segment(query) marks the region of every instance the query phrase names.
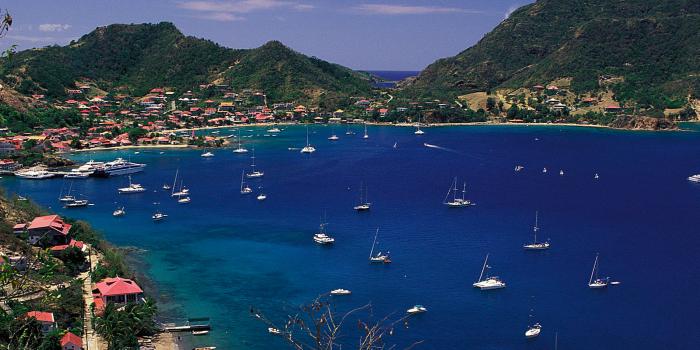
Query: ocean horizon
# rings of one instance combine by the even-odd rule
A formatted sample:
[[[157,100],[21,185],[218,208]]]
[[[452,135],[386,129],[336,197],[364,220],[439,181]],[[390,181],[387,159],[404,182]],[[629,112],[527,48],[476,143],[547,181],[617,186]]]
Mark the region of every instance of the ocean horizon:
[[[264,191],[269,198],[262,202],[239,193],[241,172],[250,169],[251,153],[239,155],[226,148],[211,150],[216,156],[204,159],[199,149],[150,149],[76,153],[69,156],[77,162],[123,158],[147,164],[145,171],[132,177],[149,190],[142,194],[118,195],[116,189],[128,183],[127,176],[73,181],[73,191],[96,204],[82,209],[63,209],[56,198],[69,181],[58,179],[34,181],[4,176],[0,183],[9,192],[24,195],[62,215],[87,220],[115,245],[138,248],[139,269],[154,283],[166,321],[188,317],[211,317],[213,330],[209,335],[193,339],[194,345],[214,345],[221,349],[285,349],[284,341],[267,333],[267,326],[249,315],[253,306],[279,325],[299,306],[335,288],[350,289],[352,296],[330,298],[339,312],[372,303],[372,319],[401,317],[415,304],[423,304],[429,312],[408,318],[386,341],[401,348],[422,340],[417,349],[552,349],[556,332],[561,349],[620,348],[649,349],[685,349],[700,345],[700,336],[693,321],[700,304],[694,293],[700,286],[696,252],[700,186],[687,182],[686,177],[700,172],[700,134],[695,132],[635,132],[596,128],[548,126],[482,126],[425,128],[425,135],[415,136],[412,128],[368,126],[369,139],[362,139],[361,126],[349,126],[356,135],[345,135],[346,126],[310,125],[310,141],[318,151],[307,156],[298,152],[305,142],[306,127],[287,125],[277,138],[265,133],[265,128],[241,127],[245,147],[255,147],[256,164],[266,175],[260,180],[247,180],[256,193]],[[482,292],[473,288],[487,253],[492,273],[504,279],[508,288]],[[452,210],[441,203],[456,176],[459,186],[466,181],[466,197],[477,205]],[[161,185],[172,184],[176,170],[191,192],[192,203],[179,205]],[[590,290],[587,285],[596,254],[600,255],[600,274],[622,283],[603,290]],[[536,211],[539,215],[539,240],[551,240],[551,249],[539,252],[524,251],[522,245],[531,241]],[[392,253],[392,265],[372,265],[367,262],[376,229],[380,229],[376,248]],[[317,246],[311,239],[322,220],[328,223],[328,231],[337,241],[332,247]],[[351,208],[358,202],[360,184],[365,184],[372,211],[360,214]],[[543,325],[539,339],[525,340],[524,332],[533,321]],[[348,323],[344,343],[352,345],[357,323]],[[170,215],[164,222],[154,223],[150,217],[158,209]],[[128,215],[117,219],[111,215],[116,206],[125,206]],[[237,133],[237,128],[219,129],[220,136]],[[341,138],[335,143],[326,139],[334,132]]]

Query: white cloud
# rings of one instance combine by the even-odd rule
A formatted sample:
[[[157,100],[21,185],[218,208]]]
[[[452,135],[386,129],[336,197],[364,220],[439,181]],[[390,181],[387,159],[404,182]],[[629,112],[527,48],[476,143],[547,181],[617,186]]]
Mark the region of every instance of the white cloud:
[[[504,19],[505,19],[509,18],[512,13],[520,7],[512,4],[507,10],[504,15]]]
[[[435,14],[464,13],[481,13],[481,11],[452,7],[430,6],[397,5],[392,4],[361,4],[353,8],[354,10],[363,12],[365,14],[376,15],[374,14],[383,15],[412,15]]]
[[[46,32],[59,32],[67,30],[72,27],[71,25],[67,24],[55,24],[47,23],[45,24],[40,24],[38,27],[39,31]]]
[[[312,10],[314,6],[293,1],[279,0],[239,0],[237,1],[185,1],[178,3],[178,7],[183,9],[195,11],[208,12],[243,13],[248,13],[257,11],[284,8],[300,11]]]
[[[7,35],[7,38],[12,40],[28,42],[35,43],[51,43],[63,40],[63,39],[47,36],[36,36],[16,35]]]
[[[199,15],[193,16],[196,18],[209,20],[223,22],[231,22],[236,21],[245,20],[245,18],[240,16],[235,15],[231,13],[221,12],[210,12],[212,13],[207,13]]]

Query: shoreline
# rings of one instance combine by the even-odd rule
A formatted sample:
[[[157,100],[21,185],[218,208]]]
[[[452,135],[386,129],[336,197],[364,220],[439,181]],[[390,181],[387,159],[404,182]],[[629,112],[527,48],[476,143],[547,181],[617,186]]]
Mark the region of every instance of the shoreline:
[[[185,148],[198,148],[197,146],[193,146],[184,144],[185,145],[136,145],[124,146],[106,147],[102,147],[82,149],[76,149],[65,153],[78,153],[94,151],[108,151],[113,150],[136,149],[162,149]]]
[[[618,128],[605,125],[593,124],[563,123],[512,123],[508,122],[504,123],[488,122],[460,122],[458,123],[437,123],[423,124],[420,126],[429,128],[434,127],[465,126],[537,126],[555,127],[557,126],[566,127],[575,127],[588,128],[605,129],[625,131],[692,131],[679,128],[673,129],[640,129]],[[257,123],[221,126],[212,126],[182,129],[167,130],[171,132],[198,131],[225,129],[231,129],[249,127],[266,127],[274,125],[280,126],[323,125],[332,125],[327,123],[318,124],[314,123],[286,122],[278,122],[274,123]],[[372,126],[412,127],[415,127],[415,123],[402,123],[380,122],[367,122],[366,124]],[[347,123],[343,124],[339,123],[334,125],[364,125],[360,123]]]

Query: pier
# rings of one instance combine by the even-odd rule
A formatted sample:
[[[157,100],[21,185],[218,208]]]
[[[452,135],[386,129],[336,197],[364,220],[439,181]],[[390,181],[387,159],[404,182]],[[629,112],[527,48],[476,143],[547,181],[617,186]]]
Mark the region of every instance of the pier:
[[[169,332],[185,332],[211,330],[210,320],[207,316],[206,318],[189,318],[183,325],[171,324],[163,324],[163,330]]]

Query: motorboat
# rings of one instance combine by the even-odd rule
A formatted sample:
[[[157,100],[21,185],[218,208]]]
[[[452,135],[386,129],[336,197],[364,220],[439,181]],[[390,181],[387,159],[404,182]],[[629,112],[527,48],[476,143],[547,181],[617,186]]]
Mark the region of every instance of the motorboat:
[[[114,210],[112,215],[115,217],[120,217],[126,215],[126,212],[124,207],[120,207],[115,210]]]
[[[351,293],[351,291],[346,289],[342,289],[335,289],[331,291],[330,292],[331,295],[341,296],[342,295],[350,295]]]
[[[427,312],[427,308],[421,305],[414,305],[414,306],[408,309],[407,312],[409,314],[416,314],[423,313]]]
[[[700,183],[700,174],[695,174],[697,175],[693,175],[687,178],[687,180],[692,182],[699,183]],[[596,175],[597,177],[597,174]]]
[[[188,196],[184,196],[186,197],[179,198],[177,202],[180,204],[187,204],[191,202],[191,198]]]
[[[525,333],[525,337],[529,339],[534,338],[540,335],[542,326],[538,323],[532,324],[534,325],[529,326]]]
[[[16,171],[15,176],[25,179],[31,179],[36,180],[52,178],[56,175],[45,170],[28,170],[30,171],[17,172]]]
[[[121,158],[117,158],[116,160],[109,162],[104,163],[101,167],[97,167],[94,173],[95,176],[102,177],[112,176],[123,175],[131,174],[143,171],[146,166],[145,164],[136,163],[125,160]]]
[[[153,222],[154,221],[161,221],[168,217],[168,215],[161,212],[157,212],[152,215]]]
[[[81,199],[79,200],[75,200],[71,202],[66,203],[64,206],[66,208],[72,208],[85,207],[89,205],[89,201],[85,199]]]
[[[201,157],[207,158],[212,157],[214,157],[214,154],[211,152],[206,152],[202,154]]]

